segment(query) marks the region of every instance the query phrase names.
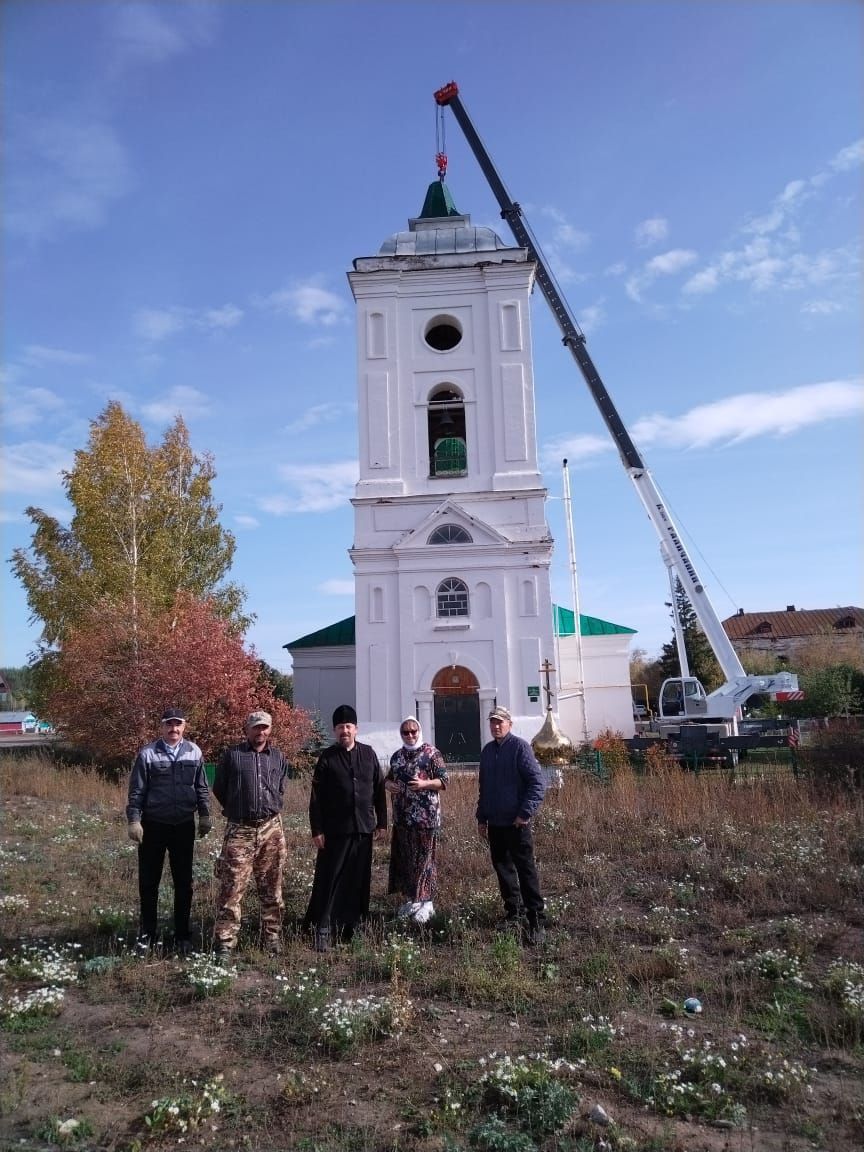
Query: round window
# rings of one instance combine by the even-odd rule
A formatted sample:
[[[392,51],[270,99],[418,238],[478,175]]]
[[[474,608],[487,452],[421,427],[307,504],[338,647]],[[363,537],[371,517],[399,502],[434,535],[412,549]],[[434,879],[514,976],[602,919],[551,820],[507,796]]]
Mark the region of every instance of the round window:
[[[428,346],[437,351],[449,351],[458,345],[461,341],[463,332],[455,318],[443,316],[434,318],[427,326],[424,337]]]

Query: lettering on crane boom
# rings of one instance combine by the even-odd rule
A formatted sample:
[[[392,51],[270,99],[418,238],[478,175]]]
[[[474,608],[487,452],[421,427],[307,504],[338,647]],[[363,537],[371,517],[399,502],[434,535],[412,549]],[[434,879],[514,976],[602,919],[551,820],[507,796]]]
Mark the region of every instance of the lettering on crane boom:
[[[655,506],[666,526],[668,535],[675,546],[680,558],[688,573],[694,586],[694,590],[700,594],[703,590],[702,586],[683,545],[675,530],[669,521],[662,503],[657,503]]]

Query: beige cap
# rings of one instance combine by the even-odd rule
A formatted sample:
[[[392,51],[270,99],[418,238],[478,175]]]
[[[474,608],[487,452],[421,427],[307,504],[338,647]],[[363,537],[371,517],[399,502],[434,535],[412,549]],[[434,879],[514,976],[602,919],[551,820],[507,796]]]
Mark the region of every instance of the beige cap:
[[[246,723],[246,727],[265,726],[269,727],[272,726],[272,717],[267,711],[259,710],[251,713],[248,717]]]

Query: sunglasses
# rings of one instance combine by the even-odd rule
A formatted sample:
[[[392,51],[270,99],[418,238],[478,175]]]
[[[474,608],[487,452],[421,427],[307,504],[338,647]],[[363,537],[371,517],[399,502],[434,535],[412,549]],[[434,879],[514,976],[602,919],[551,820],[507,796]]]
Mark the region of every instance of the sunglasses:
[[[401,729],[400,734],[404,736],[409,735],[417,735],[420,729]]]

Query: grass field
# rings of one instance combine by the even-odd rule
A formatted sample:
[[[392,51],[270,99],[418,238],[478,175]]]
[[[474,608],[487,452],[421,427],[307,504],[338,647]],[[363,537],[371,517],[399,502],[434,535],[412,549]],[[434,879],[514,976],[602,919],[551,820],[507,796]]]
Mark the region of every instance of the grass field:
[[[548,795],[536,823],[537,855],[551,920],[545,947],[528,950],[499,923],[501,908],[488,858],[474,830],[475,780],[456,776],[446,794],[437,915],[426,928],[403,929],[385,892],[388,849],[376,846],[372,921],[350,946],[321,958],[298,932],[315,864],[305,818],[307,784],[291,781],[287,802],[286,951],[276,960],[258,950],[254,896],[238,954],[224,967],[208,955],[216,894],[211,871],[221,829],[196,845],[194,926],[200,955],[136,957],[136,856],[125,835],[123,787],[33,757],[1,760],[0,919],[0,1148],[159,1149],[163,1148],[525,1152],[602,1149],[641,1152],[856,1150],[864,1145],[864,818],[860,793],[823,794],[786,776],[731,785],[727,774],[696,776],[671,770],[643,780],[621,770],[606,784],[575,773]],[[702,1013],[684,1012],[687,997],[701,1000]],[[172,890],[163,882],[167,923]]]

